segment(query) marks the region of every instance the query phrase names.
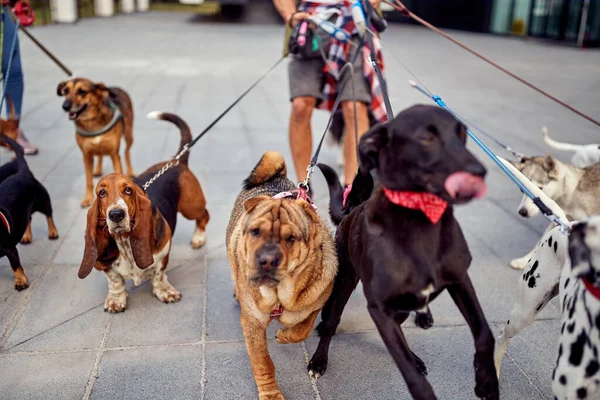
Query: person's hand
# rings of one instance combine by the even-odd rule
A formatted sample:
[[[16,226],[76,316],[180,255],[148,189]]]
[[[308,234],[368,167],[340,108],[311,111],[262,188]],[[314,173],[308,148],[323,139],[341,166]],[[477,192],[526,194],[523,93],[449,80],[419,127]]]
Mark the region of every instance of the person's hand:
[[[290,14],[287,19],[287,24],[291,27],[293,27],[300,21],[308,19],[310,15],[308,13],[304,12],[297,12]]]

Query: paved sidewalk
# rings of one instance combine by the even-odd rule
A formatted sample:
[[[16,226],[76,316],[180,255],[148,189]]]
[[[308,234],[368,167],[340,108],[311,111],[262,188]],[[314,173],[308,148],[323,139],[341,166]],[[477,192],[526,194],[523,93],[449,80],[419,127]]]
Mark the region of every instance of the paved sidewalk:
[[[280,150],[292,165],[287,140],[287,72],[283,64],[222,121],[193,149],[189,164],[203,185],[211,215],[206,248],[194,252],[189,245],[194,223],[179,219],[168,270],[170,282],[184,293],[181,303],[164,305],[151,296],[151,286],[130,287],[129,308],[124,314],[110,315],[102,311],[107,289],[105,276],[96,271],[83,281],[76,276],[83,250],[86,211],[78,207],[85,190],[81,154],[74,141],[73,128],[62,111],[55,87],[65,76],[24,36],[21,41],[26,82],[23,128],[41,152],[27,161],[51,194],[60,240],[48,241],[44,218],[33,216],[33,245],[20,246],[21,258],[32,287],[16,293],[7,259],[0,260],[0,399],[253,399],[256,392],[239,322],[239,309],[234,301],[223,239],[229,214],[240,185],[265,150]],[[173,111],[184,117],[197,134],[281,55],[283,31],[282,26],[192,23],[186,14],[153,13],[82,21],[76,25],[37,27],[32,32],[79,75],[123,87],[131,94],[136,111],[133,162],[136,172],[175,153],[179,140],[178,132],[166,122],[147,120],[144,115],[153,110]],[[559,107],[438,36],[417,26],[392,26],[384,36],[386,63],[395,112],[426,99],[407,85],[408,76],[391,54],[398,56],[432,90],[441,95],[458,112],[526,154],[543,154],[540,129],[545,124],[555,138],[583,143],[599,143],[597,127]],[[332,344],[328,372],[315,383],[306,373],[306,363],[318,344],[315,334],[301,345],[282,345],[269,341],[280,387],[288,399],[410,399],[406,386],[373,326],[360,287],[351,299]],[[470,273],[487,317],[495,333],[506,319],[513,302],[518,273],[507,266],[509,260],[530,250],[546,226],[544,219],[524,220],[515,213],[521,194],[477,148],[474,153],[489,167],[489,196],[457,210],[474,257]],[[457,38],[590,115],[596,115],[600,99],[600,52],[476,34],[455,33]],[[473,342],[468,328],[446,293],[433,303],[434,327],[424,332],[408,321],[404,327],[410,345],[429,367],[429,379],[441,400],[474,399]],[[502,366],[501,391],[503,399],[551,399],[550,380],[557,348],[559,310],[555,299],[531,327],[512,342]],[[317,172],[314,179],[319,207],[325,212],[328,198],[322,176]],[[313,122],[316,137],[323,130],[328,114],[318,111]],[[321,161],[335,166],[338,149],[325,148]],[[1,163],[10,159],[7,151],[0,151]],[[105,162],[105,173],[111,172],[110,162]],[[274,339],[275,323],[269,333]]]

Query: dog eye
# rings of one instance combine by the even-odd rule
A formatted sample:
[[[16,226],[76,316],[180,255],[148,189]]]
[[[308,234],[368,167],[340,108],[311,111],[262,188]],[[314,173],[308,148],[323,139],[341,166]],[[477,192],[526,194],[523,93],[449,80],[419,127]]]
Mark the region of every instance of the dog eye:
[[[255,228],[251,230],[251,234],[256,237],[260,235],[260,228]]]
[[[85,96],[87,93],[88,92],[82,89],[79,89],[78,91],[78,95],[83,96]]]
[[[131,195],[132,193],[132,189],[130,187],[126,187],[124,191],[126,193],[124,194]]]
[[[103,198],[106,196],[106,191],[103,189],[101,189],[98,194],[98,197]]]
[[[431,144],[436,140],[436,136],[433,133],[429,132],[423,132],[425,133],[421,134],[419,139],[422,144],[427,145]]]
[[[296,240],[296,238],[292,235],[291,235],[286,239],[289,244],[293,244]]]
[[[69,90],[68,88],[64,88],[62,92],[63,95],[67,95],[69,94]]]

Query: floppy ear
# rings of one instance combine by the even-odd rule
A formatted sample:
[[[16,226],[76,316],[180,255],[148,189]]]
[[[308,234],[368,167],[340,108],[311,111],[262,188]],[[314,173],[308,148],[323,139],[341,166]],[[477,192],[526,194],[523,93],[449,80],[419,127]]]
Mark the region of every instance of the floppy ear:
[[[251,198],[247,200],[243,203],[243,206],[246,212],[249,213],[261,202],[265,200],[271,198],[267,196],[259,196],[257,197]]]
[[[136,264],[140,269],[145,269],[154,263],[153,254],[154,228],[151,202],[140,187],[136,187],[135,201],[136,203],[135,215],[133,217],[135,223],[130,235],[130,243],[134,259]]]
[[[101,93],[104,98],[108,98],[109,97],[114,98],[117,96],[103,83],[96,83],[94,87],[95,91]]]
[[[558,178],[559,172],[556,166],[556,161],[554,157],[550,154],[547,154],[544,160],[542,165],[544,169],[545,170],[546,170],[551,178]]]
[[[306,201],[301,199],[296,199],[295,201],[297,205],[301,206],[303,210],[304,211],[310,216],[313,222],[319,222],[319,218],[316,212],[312,206]]]
[[[89,275],[97,260],[99,254],[97,244],[98,207],[97,198],[88,211],[87,216],[87,223],[85,235],[85,245],[83,258],[78,273],[79,278],[83,279]]]
[[[67,82],[65,81],[58,83],[57,89],[56,91],[58,96],[63,96],[63,90],[66,85]]]
[[[365,171],[370,171],[378,167],[379,153],[382,148],[387,144],[388,138],[388,128],[389,124],[387,121],[386,123],[377,125],[365,134],[361,139],[359,143],[359,155],[360,167]]]

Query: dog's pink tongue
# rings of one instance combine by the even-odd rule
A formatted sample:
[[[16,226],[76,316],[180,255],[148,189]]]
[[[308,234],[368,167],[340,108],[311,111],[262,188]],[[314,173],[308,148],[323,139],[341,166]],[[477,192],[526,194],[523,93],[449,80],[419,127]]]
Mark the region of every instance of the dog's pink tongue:
[[[487,189],[486,184],[482,178],[466,172],[457,172],[452,174],[446,179],[445,184],[446,190],[452,198],[462,197],[463,198],[481,198],[486,195]]]

